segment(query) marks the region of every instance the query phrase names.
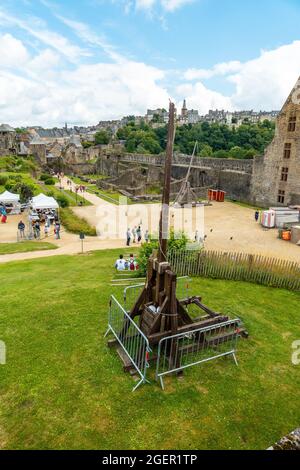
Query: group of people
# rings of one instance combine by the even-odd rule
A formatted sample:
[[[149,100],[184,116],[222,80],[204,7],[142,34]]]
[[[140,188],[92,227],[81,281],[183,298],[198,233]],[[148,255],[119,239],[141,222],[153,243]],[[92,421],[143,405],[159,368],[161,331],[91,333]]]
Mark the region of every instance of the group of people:
[[[119,257],[115,264],[115,269],[116,267],[117,271],[123,271],[127,270],[131,271],[135,271],[139,269],[139,267],[138,263],[133,254],[131,254],[129,259],[124,259],[124,256],[122,255]]]
[[[127,246],[130,246],[132,242],[133,243],[141,243],[142,239],[142,230],[140,225],[138,226],[136,226],[131,230],[129,227],[126,234],[126,242]],[[148,243],[150,239],[149,232],[150,231],[146,230],[144,235],[144,239],[146,243]]]
[[[36,240],[40,240],[41,238],[41,225],[39,220],[34,220],[36,221],[31,221],[31,227],[33,235],[33,236]],[[25,239],[25,232],[26,226],[22,219],[18,224],[18,230],[20,238],[21,239]],[[60,239],[61,226],[59,219],[57,218],[54,225],[54,231],[55,237],[56,239]],[[49,236],[51,225],[50,219],[46,217],[44,228],[44,233],[46,239]]]

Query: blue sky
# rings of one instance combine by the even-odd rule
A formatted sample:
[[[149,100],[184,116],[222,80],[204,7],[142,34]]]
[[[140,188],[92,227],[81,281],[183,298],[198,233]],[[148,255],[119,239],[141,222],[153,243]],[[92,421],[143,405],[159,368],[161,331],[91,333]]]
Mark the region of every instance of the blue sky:
[[[117,118],[127,114],[143,114],[148,107],[167,106],[168,98],[174,99],[179,106],[184,97],[190,106],[205,114],[210,108],[243,109],[278,109],[300,74],[300,0],[72,0],[2,0],[0,6],[0,55],[3,59],[0,64],[0,120],[16,124],[60,125],[67,120],[71,124],[93,124],[102,119]]]

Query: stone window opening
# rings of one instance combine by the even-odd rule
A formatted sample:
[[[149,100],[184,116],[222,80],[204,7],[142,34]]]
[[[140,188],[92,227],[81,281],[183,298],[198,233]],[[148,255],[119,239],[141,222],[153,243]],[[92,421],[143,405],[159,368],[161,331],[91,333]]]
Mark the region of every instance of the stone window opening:
[[[283,190],[279,190],[278,195],[278,203],[283,204],[284,204],[285,200],[285,191]]]
[[[284,159],[290,159],[291,157],[291,152],[292,144],[290,143],[286,143],[284,147]]]
[[[290,119],[289,117],[288,131],[291,132],[295,132],[296,130],[297,117],[296,114],[291,114]]]
[[[289,168],[285,167],[283,167],[281,171],[281,181],[286,182],[287,182],[288,178]]]

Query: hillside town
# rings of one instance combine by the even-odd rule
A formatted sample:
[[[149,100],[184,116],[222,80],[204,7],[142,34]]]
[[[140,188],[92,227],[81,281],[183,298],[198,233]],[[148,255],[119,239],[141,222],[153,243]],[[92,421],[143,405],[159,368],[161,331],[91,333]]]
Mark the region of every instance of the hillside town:
[[[66,123],[64,127],[48,129],[39,126],[27,127],[21,130],[28,134],[27,139],[23,136],[19,136],[19,141],[28,144],[33,137],[38,137],[45,142],[55,141],[66,144],[71,137],[75,135],[80,136],[81,140],[93,142],[95,134],[100,130],[108,130],[114,137],[117,131],[129,122],[133,122],[138,125],[144,122],[153,128],[163,127],[168,123],[169,117],[168,111],[162,108],[151,110],[149,108],[144,116],[128,116],[118,120],[101,121],[95,125],[85,127],[76,125],[71,127]],[[258,123],[266,120],[275,121],[280,111],[237,111],[232,112],[221,110],[209,110],[208,114],[200,116],[197,110],[187,108],[186,100],[184,100],[181,110],[177,114],[177,125],[192,125],[203,122],[223,124],[228,126],[237,128],[245,123]],[[20,154],[26,150],[22,143],[22,151],[19,147]],[[7,130],[13,131],[11,126],[6,125]],[[0,133],[5,131],[3,126],[2,132],[0,127]],[[12,145],[12,150],[17,151],[14,147]]]

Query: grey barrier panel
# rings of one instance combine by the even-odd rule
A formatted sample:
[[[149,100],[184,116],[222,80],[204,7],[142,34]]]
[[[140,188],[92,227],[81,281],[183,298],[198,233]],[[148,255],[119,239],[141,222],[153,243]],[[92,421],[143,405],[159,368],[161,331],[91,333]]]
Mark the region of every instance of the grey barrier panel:
[[[206,328],[200,328],[191,332],[186,333],[182,333],[164,338],[160,342],[158,348],[158,352],[156,374],[156,380],[160,380],[161,387],[164,389],[163,377],[181,371],[190,367],[226,356],[232,355],[237,366],[238,364],[236,357],[237,343],[239,336],[239,329],[241,321],[236,319]]]
[[[108,325],[108,329],[105,335],[106,337],[110,331],[112,333],[130,360],[139,375],[141,379],[133,389],[134,392],[142,383],[149,382],[146,377],[149,366],[149,355],[151,351],[148,340],[139,328],[137,324],[131,319],[127,313],[114,296],[111,296],[110,303]]]

